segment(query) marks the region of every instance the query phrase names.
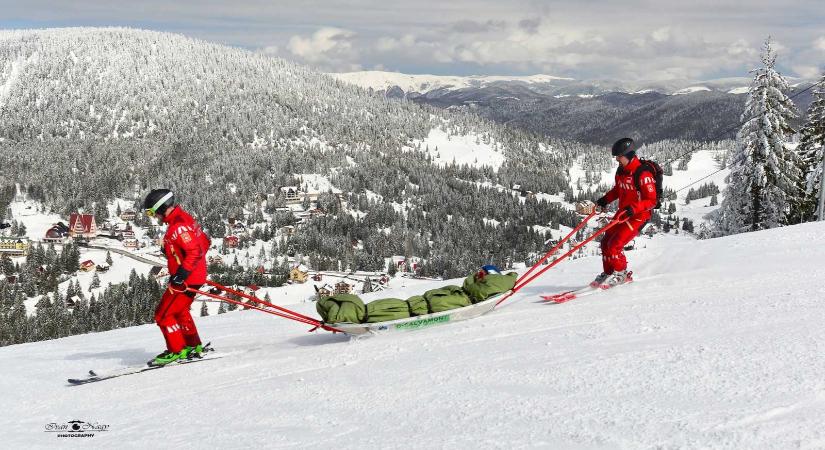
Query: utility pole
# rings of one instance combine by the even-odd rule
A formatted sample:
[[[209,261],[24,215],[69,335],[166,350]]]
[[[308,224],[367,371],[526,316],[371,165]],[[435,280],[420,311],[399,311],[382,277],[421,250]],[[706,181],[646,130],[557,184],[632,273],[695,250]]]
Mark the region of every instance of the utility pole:
[[[820,150],[823,156],[822,161],[820,177],[819,203],[818,208],[818,221],[822,221],[825,215],[823,209],[825,209],[825,145],[823,145]]]

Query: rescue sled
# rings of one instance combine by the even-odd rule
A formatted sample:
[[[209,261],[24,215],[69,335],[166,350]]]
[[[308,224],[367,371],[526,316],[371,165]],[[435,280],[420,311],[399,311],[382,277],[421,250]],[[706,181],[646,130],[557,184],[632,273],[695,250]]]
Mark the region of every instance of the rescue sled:
[[[465,307],[402,319],[384,322],[368,323],[351,323],[343,322],[331,324],[336,330],[352,336],[360,336],[385,333],[396,331],[410,331],[475,318],[490,312],[496,305],[498,300],[509,293],[508,291],[493,296],[483,301]]]

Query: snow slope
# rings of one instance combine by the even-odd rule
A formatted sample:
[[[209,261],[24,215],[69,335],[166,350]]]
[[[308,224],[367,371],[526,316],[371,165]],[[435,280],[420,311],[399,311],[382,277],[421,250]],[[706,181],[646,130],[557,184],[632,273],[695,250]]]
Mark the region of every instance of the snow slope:
[[[600,268],[599,258],[585,258],[563,263],[527,287],[500,308],[478,319],[412,332],[351,341],[339,335],[305,333],[307,327],[250,310],[197,319],[203,335],[228,357],[79,387],[67,387],[64,380],[93,368],[102,370],[145,361],[162,348],[161,336],[153,325],[0,348],[0,410],[5,423],[0,435],[4,448],[40,448],[72,444],[44,430],[46,423],[79,420],[109,424],[109,430],[73,444],[106,448],[152,446],[163,435],[162,447],[219,447],[452,448],[824,448],[822,419],[825,415],[824,288],[813,281],[825,277],[825,225],[816,223],[705,241],[667,235],[643,238],[628,256],[639,280],[632,285],[559,305],[537,303],[537,294],[570,288],[590,279]],[[379,294],[400,297],[426,289],[421,286]],[[297,310],[314,314],[312,303],[296,305]]]
[[[460,136],[450,135],[441,128],[432,128],[424,140],[413,140],[412,146],[426,150],[431,157],[434,164],[444,166],[454,163],[458,165],[466,164],[475,167],[490,166],[497,170],[502,166],[505,161],[504,150],[491,143],[484,143],[482,136],[473,133]]]

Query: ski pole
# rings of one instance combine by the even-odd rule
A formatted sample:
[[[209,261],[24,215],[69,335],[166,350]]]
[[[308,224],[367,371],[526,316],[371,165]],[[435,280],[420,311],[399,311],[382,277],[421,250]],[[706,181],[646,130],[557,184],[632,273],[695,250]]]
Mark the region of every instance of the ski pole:
[[[614,219],[609,223],[595,232],[589,237],[577,245],[545,267],[518,285],[513,288],[509,294],[497,302],[496,307],[516,292],[554,266],[574,253],[582,247],[617,224],[626,222],[627,218],[622,215]]]
[[[515,285],[517,285],[524,279],[534,270],[545,261],[557,250],[565,243],[576,233],[586,225],[597,213],[595,209],[586,217],[562,239],[550,250],[536,263],[525,273],[516,280]]]
[[[518,286],[514,287],[514,291],[518,291],[525,285],[573,254],[576,251],[588,243],[614,226],[618,224],[626,222],[627,219],[620,216],[614,219],[605,226],[595,232],[589,237],[552,262],[547,267],[543,268],[538,272],[533,275]]]

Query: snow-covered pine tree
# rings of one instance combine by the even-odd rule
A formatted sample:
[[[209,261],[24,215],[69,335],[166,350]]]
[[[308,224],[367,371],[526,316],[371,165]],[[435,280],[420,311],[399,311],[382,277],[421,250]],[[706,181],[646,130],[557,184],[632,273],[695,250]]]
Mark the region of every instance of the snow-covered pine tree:
[[[805,197],[800,209],[800,221],[806,221],[814,219],[817,212],[819,192],[821,183],[823,152],[825,145],[825,75],[824,73],[818,87],[813,92],[814,99],[807,111],[807,120],[800,131],[801,137],[797,152],[800,156],[806,175],[806,184]]]
[[[89,286],[89,292],[91,292],[95,289],[100,287],[101,283],[98,275],[97,272],[95,272]]]
[[[797,155],[786,147],[788,138],[794,131],[789,122],[797,116],[796,107],[782,91],[788,89],[788,82],[775,70],[776,54],[768,37],[763,47],[761,58],[763,66],[752,71],[755,75],[750,87],[745,109],[741,119],[745,122],[737,135],[737,147],[731,155],[729,182],[716,222],[717,235],[726,235],[771,228],[788,223],[800,202],[802,173]]]

